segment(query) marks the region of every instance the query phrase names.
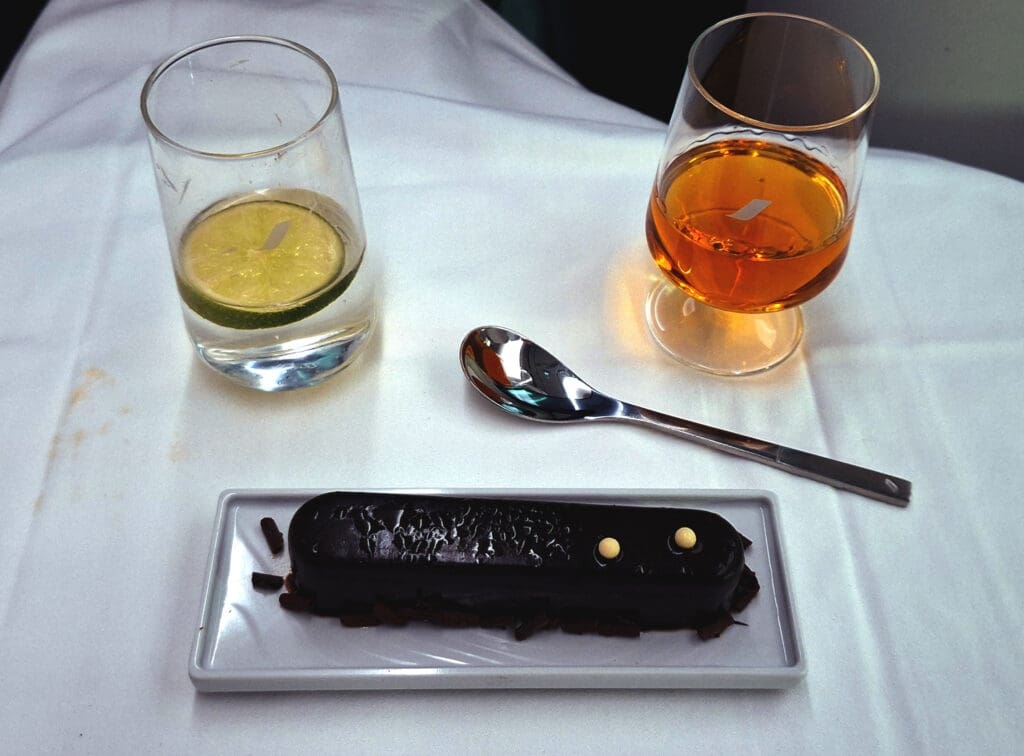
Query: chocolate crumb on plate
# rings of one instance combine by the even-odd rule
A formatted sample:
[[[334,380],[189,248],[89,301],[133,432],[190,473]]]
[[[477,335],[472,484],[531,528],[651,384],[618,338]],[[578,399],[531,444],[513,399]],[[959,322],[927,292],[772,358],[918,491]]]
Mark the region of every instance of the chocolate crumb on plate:
[[[265,517],[260,520],[260,526],[272,554],[277,555],[283,552],[284,548],[284,538],[275,521],[272,517]]]
[[[730,613],[724,612],[716,619],[697,629],[698,636],[703,640],[707,640],[718,637],[729,627],[735,624],[739,624]]]
[[[280,590],[284,583],[284,578],[280,576],[271,574],[254,571],[252,574],[252,583],[254,588],[265,590]]]
[[[734,612],[740,612],[744,610],[750,602],[758,593],[760,589],[760,585],[755,573],[747,567],[742,574],[736,591],[732,600],[731,610]]]
[[[301,594],[289,593],[283,593],[279,595],[279,602],[281,607],[289,611],[302,613],[311,611],[312,606],[312,600],[308,597]]]
[[[514,637],[517,641],[521,641],[530,637],[539,631],[552,626],[552,620],[545,613],[541,612],[521,621],[514,627],[513,632]]]

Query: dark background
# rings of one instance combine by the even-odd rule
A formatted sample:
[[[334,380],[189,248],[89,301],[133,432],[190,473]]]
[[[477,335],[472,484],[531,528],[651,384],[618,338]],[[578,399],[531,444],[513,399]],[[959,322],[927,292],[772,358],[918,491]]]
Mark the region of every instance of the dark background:
[[[886,0],[709,0],[700,3],[683,0],[481,0],[589,90],[665,122],[669,120],[693,40],[712,23],[748,10],[783,10],[818,17],[854,35],[872,51],[882,72],[882,90],[874,115],[870,144],[934,155],[1024,180],[1024,143],[1020,139],[1024,113],[1024,61],[1020,39],[1024,39],[1024,0],[919,0],[907,3],[891,3]],[[42,0],[22,0],[8,7],[8,20],[0,29],[0,76],[4,72],[46,2]]]
[[[684,73],[690,45],[704,29],[722,19],[745,12],[746,0],[717,0],[707,3],[642,0],[627,2],[605,2],[598,0],[483,0],[587,89],[665,122],[669,120]]]
[[[11,60],[23,41],[45,4],[45,0],[27,0],[8,4],[6,13],[7,19],[0,29],[0,79],[6,71]]]
[[[745,2],[726,0],[707,4],[707,9],[700,9],[701,4],[674,0],[633,0],[629,2],[606,2],[602,0],[483,0],[588,89],[664,121],[668,121],[684,71],[687,52],[693,40],[706,27],[719,20],[743,11]],[[9,14],[16,17],[6,22],[0,47],[0,76],[4,72],[45,4],[44,0],[23,0],[8,8]]]

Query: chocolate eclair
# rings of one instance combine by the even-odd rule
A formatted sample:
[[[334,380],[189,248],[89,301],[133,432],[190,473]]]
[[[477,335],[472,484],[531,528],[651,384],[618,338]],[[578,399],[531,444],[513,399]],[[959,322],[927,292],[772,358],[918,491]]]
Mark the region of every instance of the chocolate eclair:
[[[558,627],[568,632],[634,636],[645,630],[695,628],[705,637],[719,634],[759,591],[756,576],[745,564],[744,551],[751,543],[718,514],[702,510],[658,506],[359,492],[332,492],[313,497],[295,512],[287,532],[292,571],[287,582],[289,607],[300,604],[315,614],[340,617],[344,625],[399,624],[419,620],[445,625],[512,628],[519,639],[541,629]]]

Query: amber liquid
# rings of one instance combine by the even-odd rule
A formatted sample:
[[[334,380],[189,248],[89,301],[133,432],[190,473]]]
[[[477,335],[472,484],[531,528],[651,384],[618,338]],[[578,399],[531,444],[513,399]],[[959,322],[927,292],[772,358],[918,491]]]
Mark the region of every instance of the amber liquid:
[[[753,139],[715,142],[689,151],[673,160],[652,193],[647,220],[647,240],[654,259],[666,275],[692,297],[717,308],[741,312],[768,312],[799,304],[819,294],[837,276],[846,255],[852,229],[845,188],[835,172],[809,155],[785,146]]]

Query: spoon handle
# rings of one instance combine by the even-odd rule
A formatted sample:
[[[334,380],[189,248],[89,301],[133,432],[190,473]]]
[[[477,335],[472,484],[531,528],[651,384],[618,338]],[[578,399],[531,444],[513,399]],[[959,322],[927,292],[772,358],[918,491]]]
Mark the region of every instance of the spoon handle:
[[[751,460],[756,461],[804,477],[896,506],[905,507],[909,504],[911,493],[911,482],[901,478],[836,460],[727,431],[640,407],[623,403],[622,411],[617,417],[641,424]]]

